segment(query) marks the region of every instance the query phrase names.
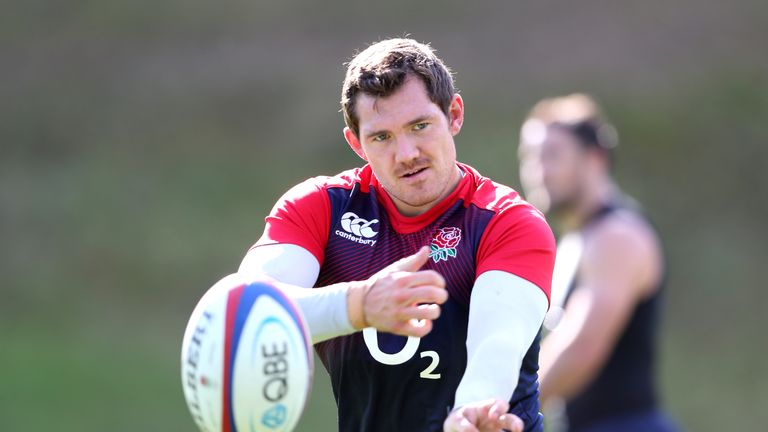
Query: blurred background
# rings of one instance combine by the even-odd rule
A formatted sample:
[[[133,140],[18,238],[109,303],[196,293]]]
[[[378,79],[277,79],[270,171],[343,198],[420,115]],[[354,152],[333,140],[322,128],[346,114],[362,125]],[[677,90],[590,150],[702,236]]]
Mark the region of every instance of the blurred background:
[[[338,103],[345,61],[369,43],[387,37],[407,35],[432,44],[453,71],[466,104],[466,123],[457,141],[459,158],[496,180],[519,189],[516,153],[519,126],[530,106],[540,98],[575,91],[592,92],[605,106],[621,135],[617,175],[622,186],[644,204],[664,235],[671,272],[664,317],[660,379],[666,407],[691,431],[764,430],[768,417],[768,339],[763,331],[768,295],[765,284],[768,165],[768,3],[758,0],[701,3],[694,0],[485,2],[433,1],[345,2],[278,1],[116,0],[57,2],[30,0],[5,3],[0,22],[0,431],[191,431],[194,427],[183,400],[179,371],[180,340],[190,312],[202,293],[219,278],[235,271],[245,251],[260,236],[264,217],[283,191],[309,176],[334,173],[361,164],[344,142]],[[322,366],[301,431],[334,430],[335,407]]]

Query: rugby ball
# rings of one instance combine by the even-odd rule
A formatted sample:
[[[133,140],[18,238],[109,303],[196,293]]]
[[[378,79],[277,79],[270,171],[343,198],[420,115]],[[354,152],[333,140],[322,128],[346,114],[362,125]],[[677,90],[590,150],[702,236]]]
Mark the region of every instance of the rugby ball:
[[[246,281],[238,274],[224,277],[205,293],[193,311],[183,337],[181,357],[181,379],[186,403],[195,422],[202,432],[291,431],[297,424],[304,409],[310,392],[313,370],[312,346],[307,326],[297,306],[270,281]]]

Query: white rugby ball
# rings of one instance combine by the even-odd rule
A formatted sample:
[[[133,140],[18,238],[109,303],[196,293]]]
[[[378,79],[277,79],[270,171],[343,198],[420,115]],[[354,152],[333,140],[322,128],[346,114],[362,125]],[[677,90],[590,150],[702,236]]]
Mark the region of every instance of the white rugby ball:
[[[308,329],[296,304],[270,282],[264,281],[249,282],[235,274],[223,278],[205,293],[192,313],[183,338],[181,357],[181,376],[186,403],[197,426],[202,432],[291,431],[296,426],[304,409],[310,392],[313,370],[312,346]]]

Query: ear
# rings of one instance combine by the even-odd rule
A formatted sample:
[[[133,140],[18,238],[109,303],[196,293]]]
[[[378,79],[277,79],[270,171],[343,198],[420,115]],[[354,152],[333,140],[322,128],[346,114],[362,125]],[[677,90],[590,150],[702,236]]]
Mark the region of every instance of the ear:
[[[448,118],[449,122],[449,129],[452,135],[454,136],[458,134],[463,124],[464,116],[464,105],[463,100],[459,94],[454,94],[451,103],[449,107],[449,114]]]
[[[348,126],[343,129],[343,134],[348,144],[357,155],[361,158],[367,162],[368,160],[363,150],[358,137],[354,133]]]

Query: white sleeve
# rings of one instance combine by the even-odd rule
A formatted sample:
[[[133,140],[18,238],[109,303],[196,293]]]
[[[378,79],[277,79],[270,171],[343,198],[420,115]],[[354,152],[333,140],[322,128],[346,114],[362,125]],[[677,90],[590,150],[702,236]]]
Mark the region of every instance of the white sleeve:
[[[250,279],[265,275],[281,282],[280,288],[296,302],[308,324],[313,343],[315,343],[345,334],[353,333],[355,330],[349,320],[347,310],[347,286],[343,284],[315,289],[311,289],[316,283],[320,268],[319,263],[312,253],[297,245],[289,244],[272,244],[256,247],[248,252],[241,263],[238,273]]]
[[[534,284],[511,273],[493,270],[485,272],[476,279],[471,296],[467,336],[467,366],[463,377],[456,391],[454,409],[469,403],[493,398],[508,401],[511,397],[518,383],[519,373],[523,359],[539,331],[547,309],[548,303],[546,296],[542,290]]]

